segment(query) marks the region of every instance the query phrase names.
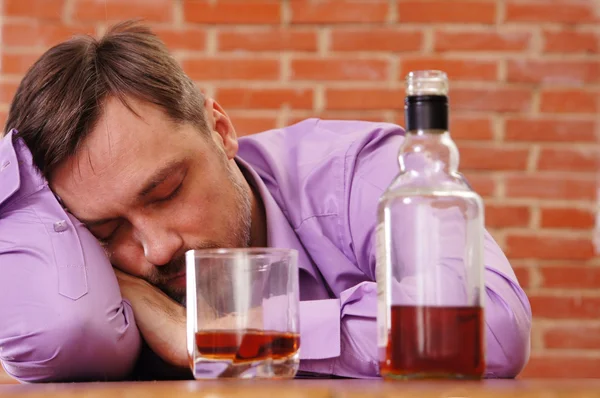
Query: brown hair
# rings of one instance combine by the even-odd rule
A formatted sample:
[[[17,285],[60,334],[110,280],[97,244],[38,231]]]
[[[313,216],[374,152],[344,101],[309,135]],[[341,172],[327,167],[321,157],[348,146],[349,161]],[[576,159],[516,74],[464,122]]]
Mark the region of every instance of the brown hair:
[[[100,117],[103,103],[110,96],[116,96],[131,110],[126,98],[134,98],[160,106],[172,120],[179,123],[191,123],[202,131],[206,131],[206,121],[203,109],[204,99],[203,95],[170,54],[165,46],[150,30],[134,21],[127,21],[113,26],[100,40],[89,36],[78,36],[55,46],[42,55],[28,71],[19,86],[11,105],[4,132],[17,129],[32,153],[34,162],[47,179],[56,166],[74,154]]]

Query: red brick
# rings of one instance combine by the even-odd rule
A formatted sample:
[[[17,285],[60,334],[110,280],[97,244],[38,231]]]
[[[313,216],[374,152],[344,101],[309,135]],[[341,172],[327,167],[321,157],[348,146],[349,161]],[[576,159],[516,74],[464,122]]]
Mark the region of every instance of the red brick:
[[[458,111],[463,111],[467,110],[472,111],[511,112],[526,112],[530,110],[532,102],[532,94],[530,90],[518,88],[508,88],[499,87],[487,89],[452,89],[449,98],[451,109]]]
[[[529,156],[529,149],[499,147],[496,145],[492,145],[476,143],[463,143],[459,146],[460,154],[460,170],[489,170],[493,171],[508,170],[525,170],[527,166],[527,160]]]
[[[92,26],[82,27],[72,27],[54,23],[24,22],[10,22],[2,25],[2,40],[4,45],[8,47],[23,46],[33,47],[37,46],[46,48],[52,46],[68,39],[75,35],[82,34],[94,34],[95,30]]]
[[[419,31],[393,28],[338,28],[332,31],[330,48],[334,51],[383,51],[398,52],[417,51],[421,49],[423,44],[423,33]]]
[[[317,24],[332,23],[381,23],[386,21],[389,10],[388,0],[292,0],[290,3],[292,13],[291,20],[292,23],[313,23]]]
[[[580,266],[572,265],[562,266],[550,266],[540,267],[539,272],[542,276],[542,282],[541,287],[550,288],[568,288],[580,290],[581,289],[593,289],[597,290],[600,286],[600,267],[588,266]]]
[[[199,80],[279,80],[280,72],[279,60],[275,59],[240,58],[234,57],[228,58],[221,57],[217,58],[189,58],[182,61],[183,68],[192,79]]]
[[[572,326],[563,326],[553,327],[547,330],[544,334],[544,346],[547,348],[572,349],[600,349],[600,326],[587,326],[583,324],[580,325]]]
[[[496,184],[495,182],[488,173],[480,173],[476,172],[466,171],[464,174],[468,182],[472,186],[473,190],[483,197],[491,197],[495,194],[496,188]]]
[[[488,205],[485,206],[485,220],[486,226],[493,228],[520,227],[525,227],[529,225],[531,215],[530,208],[526,206],[496,205]]]
[[[394,123],[405,128],[406,124],[405,123],[405,114],[403,110],[402,111],[398,111],[394,112]]]
[[[594,32],[583,32],[567,30],[563,30],[559,31],[544,31],[544,51],[550,53],[598,53],[600,50],[600,39],[598,34]]]
[[[275,115],[271,116],[248,116],[244,114],[237,114],[234,112],[230,112],[229,115],[238,137],[249,135],[273,129],[277,127],[277,119]]]
[[[453,139],[458,141],[465,140],[493,140],[493,129],[492,122],[489,118],[470,116],[462,116],[453,112],[450,116],[450,121],[449,126],[451,135]]]
[[[537,83],[554,84],[564,84],[575,85],[583,83],[592,83],[600,81],[600,63],[595,61],[546,61],[524,60],[512,60],[508,62],[507,71],[507,80],[511,82]]]
[[[182,50],[201,51],[205,49],[206,45],[206,31],[200,28],[188,26],[180,29],[163,27],[152,27],[153,30],[167,46],[171,50]]]
[[[5,53],[2,54],[1,66],[2,64],[2,73],[5,74],[23,75],[33,64],[38,58],[39,58],[40,54],[31,53],[21,54]]]
[[[386,60],[374,59],[349,58],[343,59],[298,58],[292,60],[291,69],[292,69],[291,80],[315,80],[319,81],[328,80],[354,80],[377,81],[386,80],[389,75],[389,64]]]
[[[571,24],[576,24],[590,22],[597,20],[594,8],[593,0],[554,0],[550,2],[544,1],[528,1],[516,0],[506,2],[506,12],[505,21],[510,22],[553,22]]]
[[[487,1],[471,1],[455,0],[451,1],[439,0],[435,1],[421,0],[398,0],[398,20],[402,23],[474,23],[493,24],[496,19],[496,6],[495,2]]]
[[[536,174],[538,175],[515,175],[506,177],[506,193],[507,197],[563,200],[595,200],[596,194],[596,182],[594,178],[585,176],[571,176],[568,178],[552,175],[552,176]]]
[[[542,148],[537,167],[540,170],[574,171],[593,172],[600,170],[600,160],[599,156],[600,148],[596,147],[589,147],[585,149],[550,148]]]
[[[96,21],[100,22],[111,21],[117,21],[135,18],[139,18],[145,21],[162,22],[168,22],[172,20],[173,16],[173,2],[170,0],[154,0],[150,1],[142,0],[130,0],[126,1],[118,0],[76,0],[74,6],[73,15],[74,19],[84,21]]]
[[[0,126],[5,126],[7,118],[7,111],[0,111]],[[0,367],[1,369],[1,365]]]
[[[4,4],[3,15],[8,16],[15,16],[42,19],[60,20],[63,16],[63,12],[66,0],[4,0]]]
[[[404,105],[404,91],[392,89],[346,89],[332,88],[327,90],[325,94],[326,106],[327,110],[347,110],[351,109],[362,110],[395,109],[403,109]]]
[[[184,17],[185,21],[194,23],[217,24],[276,24],[280,22],[281,16],[281,2],[278,0],[221,0],[217,1],[205,0],[185,0],[183,5]]]
[[[227,30],[221,28],[217,33],[217,43],[219,51],[234,51],[238,50],[255,51],[282,51],[286,50],[301,51],[311,51],[313,52],[317,50],[317,36],[316,31],[312,30],[284,29],[270,28],[266,29],[260,28],[248,28],[244,29]]]
[[[449,59],[420,57],[414,58],[402,57],[400,63],[399,74],[403,79],[409,72],[417,70],[434,69],[445,71],[451,81],[456,80],[481,81],[493,81],[497,80],[498,71],[498,65],[497,61],[491,61],[468,59]]]
[[[313,90],[309,89],[275,88],[271,89],[267,88],[263,89],[243,88],[219,88],[214,97],[227,109],[277,109],[283,106],[288,106],[293,109],[312,109],[313,103]]]
[[[531,272],[531,268],[526,266],[516,266],[513,264],[513,271],[514,271],[517,278],[517,280],[520,286],[524,289],[526,289],[530,287],[531,282],[531,278],[530,274]]]
[[[529,295],[530,302],[534,318],[559,319],[594,319],[600,317],[600,297],[561,296],[547,295]]]
[[[550,113],[588,113],[595,114],[600,108],[600,92],[594,92],[571,89],[556,89],[552,90],[548,89],[541,92],[541,98],[540,111]]]
[[[541,208],[541,221],[540,223],[542,228],[569,228],[588,229],[594,227],[595,223],[595,214],[589,210],[569,208]]]
[[[565,208],[543,208],[541,214],[541,226],[544,228],[559,228],[582,229],[592,229],[596,224],[596,219],[597,215],[595,211],[583,209]]]
[[[595,133],[595,123],[591,120],[569,120],[548,118],[540,119],[523,118],[516,117],[506,119],[504,136],[506,140],[510,141],[553,142],[595,142],[596,138]]]
[[[519,376],[519,378],[536,378],[559,379],[573,379],[573,377],[582,378],[600,378],[600,358],[573,355],[568,357],[562,356],[540,356],[535,354],[531,356],[527,365],[523,372]],[[568,391],[565,396],[569,396]]]
[[[18,87],[18,83],[6,82],[0,82],[0,103],[5,104],[9,104],[12,100],[15,94]]]
[[[492,30],[488,31],[436,31],[434,37],[434,49],[441,52],[450,51],[523,51],[528,49],[532,35],[530,32],[514,31],[501,31]]]
[[[590,239],[582,238],[555,237],[545,236],[535,236],[518,234],[511,234],[506,237],[506,246],[505,253],[510,258],[531,258],[549,260],[586,260],[594,257],[594,247]]]

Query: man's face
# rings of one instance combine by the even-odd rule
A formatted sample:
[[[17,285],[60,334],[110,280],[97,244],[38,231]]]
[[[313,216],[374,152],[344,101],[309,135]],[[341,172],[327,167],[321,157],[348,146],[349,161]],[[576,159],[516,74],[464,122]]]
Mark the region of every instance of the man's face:
[[[104,113],[75,156],[61,164],[50,178],[50,184],[70,212],[87,225],[90,230],[103,244],[113,265],[130,274],[142,277],[180,302],[185,296],[185,269],[184,254],[186,250],[213,247],[242,247],[249,245],[251,217],[251,193],[233,159],[237,150],[235,135],[228,120],[217,105],[208,107],[210,133],[200,132],[194,126],[174,124],[158,107],[133,100],[129,103],[140,117],[136,116],[117,99],[109,99],[104,105]]]

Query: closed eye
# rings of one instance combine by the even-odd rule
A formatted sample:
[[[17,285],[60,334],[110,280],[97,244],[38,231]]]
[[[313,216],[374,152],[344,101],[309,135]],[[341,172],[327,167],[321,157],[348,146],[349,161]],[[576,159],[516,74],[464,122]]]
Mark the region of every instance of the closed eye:
[[[119,229],[122,223],[122,221],[121,221],[107,234],[103,234],[98,232],[94,233],[93,229],[92,232],[100,243],[104,246],[108,245]]]
[[[160,203],[162,202],[166,202],[175,198],[179,193],[180,192],[183,185],[183,180],[169,195],[163,198],[158,199],[155,201]]]

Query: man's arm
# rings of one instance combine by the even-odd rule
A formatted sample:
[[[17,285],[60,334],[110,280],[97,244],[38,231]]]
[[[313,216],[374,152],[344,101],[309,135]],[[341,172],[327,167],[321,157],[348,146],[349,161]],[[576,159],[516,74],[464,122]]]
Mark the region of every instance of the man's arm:
[[[0,223],[0,359],[8,374],[22,382],[72,381],[85,380],[122,380],[131,372],[139,351],[140,337],[134,321],[131,307],[122,299],[114,272],[102,249],[87,229],[72,217],[68,219],[64,230],[53,228],[53,223],[61,219],[56,217],[57,208],[47,208],[51,200],[46,200],[37,210],[25,209],[4,213]]]
[[[342,292],[340,299],[306,301],[300,302],[300,319],[301,335],[300,356],[301,360],[300,371],[328,375],[356,378],[377,378],[379,374],[379,366],[377,350],[376,320],[377,304],[377,287],[375,282],[364,282],[352,288]]]
[[[303,356],[302,370],[353,377],[378,377],[378,359],[376,324],[377,302],[377,290],[375,282],[363,282],[343,292],[340,299],[309,302],[301,310],[302,346]],[[486,233],[484,245],[485,283],[485,314],[487,350],[486,377],[514,377],[521,371],[528,359],[529,353],[531,321],[531,310],[526,295],[520,287],[508,261],[490,235]],[[344,245],[352,248],[358,266],[371,280],[375,281],[375,229],[378,200],[398,172],[397,155],[402,141],[401,128],[390,134],[390,125],[373,125],[381,130],[365,145],[356,149],[356,156],[346,157],[355,161],[346,168],[347,178],[347,230]],[[443,247],[440,251],[443,256],[451,257],[452,247]],[[406,282],[397,289],[404,289],[409,297],[411,287]],[[453,239],[444,239],[450,246]],[[404,246],[395,248],[402,251]],[[450,232],[446,238],[453,237]],[[405,253],[409,258],[412,253]]]
[[[115,269],[116,274],[122,294],[132,305],[138,327],[148,348],[167,364],[182,369],[189,368],[186,338],[186,309],[157,288],[144,280]],[[151,358],[150,353],[144,352],[147,358]],[[170,371],[165,366],[165,372]]]

